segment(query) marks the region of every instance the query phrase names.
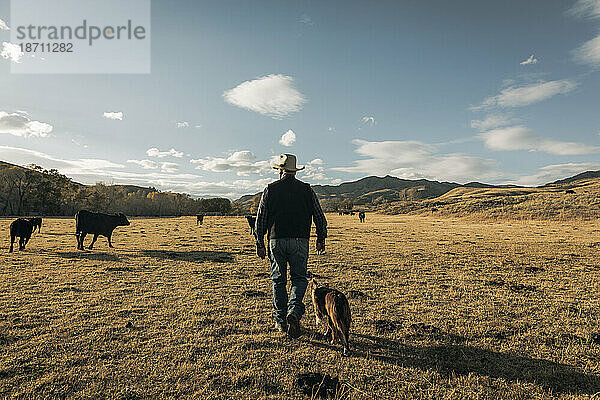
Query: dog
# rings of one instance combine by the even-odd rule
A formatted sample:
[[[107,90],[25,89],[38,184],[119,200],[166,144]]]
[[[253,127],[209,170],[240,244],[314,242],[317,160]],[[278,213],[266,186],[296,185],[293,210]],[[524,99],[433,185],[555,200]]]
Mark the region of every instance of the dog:
[[[316,323],[318,326],[324,320],[327,324],[327,330],[325,334],[326,339],[331,334],[331,339],[330,344],[334,345],[337,340],[343,344],[343,356],[348,356],[350,351],[349,342],[349,336],[351,324],[351,313],[348,301],[345,295],[339,291],[328,287],[319,283],[313,278],[311,281],[312,289],[312,300],[315,311]]]

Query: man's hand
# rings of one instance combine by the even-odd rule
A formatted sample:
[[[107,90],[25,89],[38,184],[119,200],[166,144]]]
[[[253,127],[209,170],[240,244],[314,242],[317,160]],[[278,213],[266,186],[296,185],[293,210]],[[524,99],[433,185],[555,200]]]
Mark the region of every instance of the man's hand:
[[[265,259],[266,255],[266,248],[264,247],[259,247],[261,248],[257,248],[257,256],[262,259]]]
[[[316,250],[318,254],[323,253],[325,250],[325,243],[323,242],[316,242]]]

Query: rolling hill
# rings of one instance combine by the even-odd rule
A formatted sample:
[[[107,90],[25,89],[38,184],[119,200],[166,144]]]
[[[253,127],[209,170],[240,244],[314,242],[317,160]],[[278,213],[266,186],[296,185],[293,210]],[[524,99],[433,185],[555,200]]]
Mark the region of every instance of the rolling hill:
[[[117,188],[121,188],[127,193],[131,193],[135,192],[140,191],[144,192],[145,194],[158,190],[152,187],[143,187],[135,185],[110,185]],[[0,161],[0,172],[7,169],[14,168],[20,170],[26,170],[25,167],[10,163],[2,161]],[[87,185],[73,181],[71,181],[72,185],[78,187],[82,187]],[[34,170],[33,173],[41,175],[42,173]]]
[[[421,201],[415,201],[395,202],[373,208],[381,212],[389,214],[401,214],[467,217],[478,219],[553,219],[557,220],[578,219],[600,219],[600,171],[589,171],[578,175],[538,187],[522,188],[515,187],[477,188],[461,187],[453,189],[438,197]]]
[[[587,171],[582,173],[537,187],[523,187],[507,185],[492,185],[476,182],[464,184],[426,180],[410,180],[387,176],[381,177],[371,176],[337,185],[314,185],[313,187],[325,210],[333,211],[343,200],[350,199],[357,208],[389,214],[403,214],[469,217],[481,219],[527,219],[536,218],[545,219],[600,218],[600,171]],[[240,214],[248,213],[256,193],[244,196],[233,202],[233,212]],[[134,185],[116,185],[111,186],[127,193],[140,193],[144,195],[157,190],[150,187],[142,187]],[[24,167],[0,161],[0,173],[10,168],[24,169]],[[76,187],[86,186],[71,180],[70,184]],[[42,174],[34,170],[33,174]]]
[[[432,198],[442,195],[455,188],[461,187],[484,188],[493,188],[497,186],[474,182],[463,185],[457,183],[432,181],[423,179],[417,180],[402,179],[388,175],[383,177],[371,176],[360,179],[356,181],[342,183],[338,185],[312,185],[313,189],[320,199],[352,199],[355,205],[360,205],[364,206],[376,203],[405,200],[420,200]],[[252,202],[253,197],[260,193],[242,196],[235,203],[249,206]]]
[[[469,217],[480,219],[569,219],[578,218],[585,219],[600,218],[600,171],[588,171],[574,176],[536,187],[522,187],[510,185],[491,185],[474,182],[462,185],[457,183],[422,180],[405,180],[389,176],[381,177],[373,176],[335,186],[327,185],[318,185],[312,186],[325,208],[331,208],[329,201],[335,200],[352,199],[355,206],[361,209],[389,214],[400,214]],[[238,204],[249,208],[255,195],[249,195],[236,200]]]

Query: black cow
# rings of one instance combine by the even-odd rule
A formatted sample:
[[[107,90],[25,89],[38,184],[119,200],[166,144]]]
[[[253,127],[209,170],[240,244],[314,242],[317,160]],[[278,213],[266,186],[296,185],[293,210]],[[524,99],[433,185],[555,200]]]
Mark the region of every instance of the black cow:
[[[37,226],[38,232],[38,233],[41,232],[42,220],[42,218],[38,217],[33,217],[29,218],[26,218],[32,223],[33,227],[33,230],[34,232]]]
[[[13,245],[17,237],[19,237],[19,249],[20,251],[24,250],[26,245],[30,239],[34,228],[32,222],[27,219],[23,218],[19,218],[10,224],[10,230],[11,242],[9,252],[13,252]]]
[[[344,214],[342,213],[344,212],[340,211],[337,213],[341,216]]]
[[[250,231],[253,236],[255,233],[256,216],[248,215],[246,218],[250,227]]]
[[[203,219],[204,215],[202,214],[198,214],[197,217],[197,226],[200,225],[202,225],[203,221]]]
[[[568,189],[564,191],[566,192],[564,193],[569,194],[575,194],[575,191],[571,189]]]
[[[359,220],[361,223],[365,222],[365,213],[361,211],[360,213],[359,211],[358,217],[359,215]]]
[[[111,236],[114,229],[118,226],[128,226],[130,223],[125,215],[121,213],[112,215],[90,212],[86,210],[81,210],[75,215],[76,223],[77,248],[81,250],[84,249],[83,245],[85,236],[89,233],[94,235],[92,242],[90,244],[89,249],[92,249],[94,244],[100,234],[101,235],[107,237],[110,248],[114,247],[111,242]]]

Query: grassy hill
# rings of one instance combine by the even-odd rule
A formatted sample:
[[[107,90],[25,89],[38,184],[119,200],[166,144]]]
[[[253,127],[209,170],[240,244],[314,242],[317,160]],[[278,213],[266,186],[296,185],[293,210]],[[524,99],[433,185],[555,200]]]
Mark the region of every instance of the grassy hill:
[[[312,185],[313,189],[319,198],[323,200],[335,200],[353,199],[355,205],[362,206],[368,206],[385,202],[391,202],[401,200],[422,200],[437,197],[455,188],[462,187],[493,188],[497,186],[474,182],[463,185],[457,183],[432,181],[423,179],[417,180],[410,180],[393,177],[388,175],[384,177],[370,176],[355,181],[342,183],[338,185]],[[252,202],[253,197],[260,193],[243,196],[234,202],[239,205],[249,207]]]
[[[407,180],[390,176],[380,177],[372,176],[336,185],[317,185],[313,186],[325,209],[331,211],[344,200],[350,199],[357,208],[389,214],[433,215],[485,219],[498,219],[502,218],[515,219],[590,219],[600,217],[600,171],[589,171],[541,186],[532,188],[507,185],[492,185],[476,182],[463,184],[425,180]],[[144,200],[151,192],[156,192],[156,188],[131,185],[112,185],[108,187],[98,187],[96,191],[118,192],[120,196],[130,199],[134,195]],[[47,179],[52,176],[48,171],[27,169],[23,167],[0,161],[0,178],[10,171],[27,171],[33,177],[41,177]],[[85,192],[94,188],[73,181],[61,175],[62,199],[66,199],[65,193]],[[232,204],[234,213],[242,214],[250,212],[250,207],[256,194],[241,197]],[[10,200],[6,195],[10,187],[5,185],[8,189],[0,191],[0,214],[9,214],[6,210]],[[134,210],[125,210],[136,215],[153,215],[161,210],[145,211],[138,207]],[[106,208],[103,198],[109,196],[101,193],[99,205],[90,207],[100,209]],[[89,199],[93,197],[88,193],[84,193],[81,199]],[[177,211],[173,214],[188,214],[192,212]],[[61,214],[42,210],[42,214]],[[37,188],[45,193],[45,185]],[[35,209],[35,213],[40,213],[39,209],[31,205]],[[111,200],[108,204],[117,204]]]
[[[334,186],[328,185],[314,185],[313,188],[323,205],[332,200],[352,199],[357,208],[391,214],[429,214],[486,219],[591,219],[600,218],[600,171],[589,171],[538,187],[521,187],[514,185],[492,185],[476,182],[472,182],[462,185],[457,183],[423,180],[407,180],[389,176],[381,177],[372,176]],[[233,204],[243,207],[249,207],[255,194],[242,197]]]
[[[20,166],[0,161],[0,215],[11,216],[27,216],[38,215],[71,216],[81,209],[111,213],[122,212],[128,215],[160,216],[173,215],[193,215],[204,212],[228,213],[232,211],[230,200],[221,198],[195,199],[186,194],[160,191],[152,187],[143,187],[135,185],[107,185],[100,183],[93,185],[85,185],[76,182],[54,169],[46,170],[36,165]]]
[[[157,191],[157,189],[152,187],[143,187],[135,185],[123,185],[115,184],[111,187],[117,188],[121,188],[124,192],[128,193],[132,193],[140,191],[144,192],[146,194]],[[28,169],[24,167],[17,165],[2,161],[0,161],[0,175],[4,171],[8,169],[14,169],[24,171]],[[72,185],[76,187],[83,187],[87,185],[85,185],[71,180]],[[32,173],[40,177],[43,176],[42,172],[34,170],[29,170]]]
[[[335,186],[327,185],[318,185],[312,186],[324,205],[332,199],[352,199],[358,208],[390,214],[428,215],[477,218],[476,219],[592,219],[600,218],[600,171],[588,171],[583,173],[538,187],[521,187],[513,185],[491,185],[475,182],[462,185],[456,183],[421,180],[405,180],[389,176],[381,177],[373,176]],[[249,207],[255,195],[247,195],[236,201],[238,205]]]
[[[593,219],[600,217],[600,171],[598,172],[587,172],[579,175],[542,186],[533,188],[472,188],[462,187],[453,189],[438,197],[421,201],[400,201],[386,204],[376,208],[382,212],[392,214],[401,214],[470,217],[480,219]]]

